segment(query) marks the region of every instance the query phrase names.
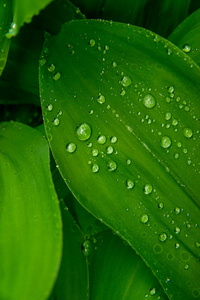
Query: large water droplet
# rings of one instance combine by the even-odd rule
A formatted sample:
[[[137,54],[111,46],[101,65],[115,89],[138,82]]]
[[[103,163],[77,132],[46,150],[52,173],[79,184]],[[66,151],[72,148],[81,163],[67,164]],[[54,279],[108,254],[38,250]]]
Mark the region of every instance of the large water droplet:
[[[55,118],[52,122],[54,126],[58,126],[60,123],[60,122],[59,118]]]
[[[55,65],[54,64],[50,64],[48,68],[49,73],[50,72],[54,72],[55,70]]]
[[[164,233],[163,233],[159,235],[159,239],[162,243],[163,242],[167,240],[167,235]]]
[[[105,103],[106,99],[105,96],[99,93],[99,97],[98,95],[97,101],[101,104]]]
[[[193,131],[189,128],[184,128],[183,133],[186,138],[191,138],[193,135]]]
[[[151,290],[150,288],[149,294],[152,296],[156,294],[156,288],[152,288]]]
[[[126,76],[124,76],[121,81],[121,84],[126,87],[129,87],[127,86],[131,85],[132,81],[130,77]]]
[[[77,147],[75,143],[68,143],[66,147],[67,152],[72,153],[74,153],[75,152]]]
[[[167,136],[163,136],[161,140],[161,146],[164,148],[169,148],[170,147],[172,143],[170,138]]]
[[[77,137],[80,139],[78,140],[84,141],[88,140],[91,136],[92,131],[90,126],[86,123],[83,123],[79,125],[78,126],[76,129],[76,131]]]
[[[151,184],[146,184],[143,189],[145,194],[147,194],[147,195],[152,193],[153,189],[153,188]]]
[[[109,161],[107,166],[108,166],[109,171],[113,171],[117,169],[117,163],[115,161],[111,160]]]
[[[129,179],[126,181],[126,185],[127,189],[132,189],[134,186],[135,185],[133,180]]]
[[[182,49],[185,53],[189,53],[191,50],[191,46],[189,44],[185,44],[182,46]]]
[[[154,97],[150,94],[147,94],[143,99],[143,103],[145,107],[150,108],[151,108],[155,107],[156,103],[156,101]]]
[[[48,111],[52,111],[54,107],[53,104],[48,104],[46,107],[47,112]]]
[[[149,219],[149,216],[146,214],[142,214],[144,215],[141,215],[140,219],[142,223],[147,223]]]

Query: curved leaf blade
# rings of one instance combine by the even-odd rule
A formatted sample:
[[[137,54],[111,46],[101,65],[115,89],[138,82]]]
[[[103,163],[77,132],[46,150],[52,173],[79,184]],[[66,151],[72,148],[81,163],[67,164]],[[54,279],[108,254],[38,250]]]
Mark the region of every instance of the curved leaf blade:
[[[200,9],[196,11],[183,21],[172,33],[168,38],[168,39],[176,45],[186,53],[199,65],[200,65]]]
[[[50,292],[56,277],[60,261],[62,241],[61,220],[58,201],[52,181],[49,166],[49,152],[48,145],[39,132],[25,125],[18,123],[1,123],[0,128],[0,161],[1,175],[0,179],[1,191],[0,228],[0,267],[1,271],[0,294],[0,299],[45,299]]]
[[[199,68],[179,49],[164,39],[144,29],[117,23],[101,21],[77,21],[66,24],[59,36],[48,40],[44,47],[48,48],[47,65],[40,68],[40,83],[42,106],[47,135],[57,164],[68,185],[82,205],[117,232],[135,248],[150,267],[163,286],[170,299],[191,299],[200,297],[198,289],[199,268],[199,232],[198,228],[200,187],[199,182],[199,126],[200,106],[199,102],[200,78]],[[56,66],[53,73],[47,69],[52,65]],[[66,46],[71,44],[73,52]]]

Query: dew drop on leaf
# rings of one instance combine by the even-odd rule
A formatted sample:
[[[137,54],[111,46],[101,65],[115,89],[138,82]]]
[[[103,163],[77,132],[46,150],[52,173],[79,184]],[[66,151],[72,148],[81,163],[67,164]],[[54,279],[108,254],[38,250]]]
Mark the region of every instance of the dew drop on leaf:
[[[127,189],[132,189],[134,186],[135,185],[133,180],[129,179],[126,181],[126,185]]]
[[[184,53],[189,53],[191,50],[191,46],[188,44],[184,44],[182,47],[182,51],[186,52]]]
[[[144,188],[143,189],[144,193],[147,195],[151,194],[153,190],[153,188],[151,184],[145,184]]]
[[[53,79],[56,81],[58,81],[60,79],[61,75],[59,72],[57,72],[53,75]]]
[[[114,150],[112,146],[108,146],[106,149],[107,154],[112,154]]]
[[[74,153],[75,152],[77,147],[75,143],[68,143],[66,147],[66,151],[70,153]]]
[[[93,39],[91,39],[88,44],[92,47],[95,45],[95,40]]]
[[[105,103],[106,99],[105,96],[99,93],[99,97],[98,95],[97,101],[101,104]]]
[[[50,64],[48,68],[49,73],[50,72],[54,72],[55,70],[55,65],[54,64]]]
[[[163,233],[159,235],[159,239],[162,243],[163,242],[167,240],[167,235],[164,233]]]
[[[60,122],[59,118],[55,118],[52,122],[54,126],[58,126],[60,123]]]
[[[179,207],[176,207],[174,210],[175,214],[178,214],[176,215],[180,214],[181,210]]]
[[[99,155],[99,151],[97,149],[93,149],[92,151],[92,155],[95,157]]]
[[[124,76],[121,81],[121,84],[125,87],[127,87],[131,85],[132,81],[130,77],[126,76]]]
[[[48,104],[46,107],[47,112],[48,111],[52,111],[54,107],[53,104]]]
[[[179,234],[181,230],[180,227],[175,227],[174,230],[176,234]]]
[[[143,103],[145,107],[150,108],[154,108],[156,104],[156,100],[155,99],[151,94],[147,94],[143,99]]]
[[[78,138],[80,139],[78,140],[84,141],[88,140],[91,136],[92,131],[90,126],[86,123],[81,123],[83,124],[78,125],[76,129],[76,133]]]
[[[186,138],[191,138],[193,135],[193,131],[189,128],[184,128],[183,133]]]
[[[92,171],[93,173],[97,173],[98,172],[100,168],[98,164],[93,164],[92,167]]]
[[[161,140],[161,146],[164,148],[169,148],[170,147],[172,142],[171,143],[171,139],[167,136],[163,136]]]
[[[117,163],[115,161],[111,160],[110,160],[107,165],[110,172],[111,171],[115,171],[117,168]]]
[[[97,142],[102,145],[106,143],[107,140],[105,136],[103,135],[102,135],[98,137]]]
[[[144,215],[141,215],[140,219],[142,223],[147,223],[149,219],[149,216],[146,214],[142,214]]]
[[[111,137],[110,142],[113,144],[115,144],[118,140],[116,136],[112,136],[114,137]]]
[[[82,248],[82,251],[85,256],[89,256],[91,254],[92,250],[92,245],[91,241],[87,240],[82,244],[81,250]]]

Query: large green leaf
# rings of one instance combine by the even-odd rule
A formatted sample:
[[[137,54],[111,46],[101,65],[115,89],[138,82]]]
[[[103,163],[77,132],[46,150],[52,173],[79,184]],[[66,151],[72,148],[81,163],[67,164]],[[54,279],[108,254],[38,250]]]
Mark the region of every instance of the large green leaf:
[[[49,50],[46,56],[47,63],[40,68],[40,80],[41,100],[46,131],[57,165],[70,188],[82,205],[109,226],[136,249],[150,267],[163,286],[170,299],[191,299],[200,297],[198,280],[200,275],[199,257],[200,251],[198,222],[199,218],[200,173],[199,158],[199,129],[200,105],[199,101],[200,81],[200,70],[194,62],[178,48],[164,39],[144,29],[113,22],[92,21],[75,21],[66,24],[58,36],[47,41],[44,48]]]
[[[8,53],[10,45],[10,41],[5,37],[5,35],[7,31],[8,30],[12,15],[11,8],[11,0],[7,0],[9,1],[1,1],[0,8],[0,48],[1,46],[0,54],[0,77],[5,66]]]
[[[91,253],[89,257],[90,293],[90,300],[97,300],[107,299],[112,300],[134,300],[132,299],[143,300],[146,298],[154,296],[155,299],[163,300],[168,299],[157,280],[150,270],[141,259],[129,246],[124,244],[120,238],[112,234],[111,230],[107,230],[95,236],[88,243],[91,248]]]
[[[200,9],[199,9],[183,21],[172,33],[168,38],[169,40],[175,44],[191,57],[199,66],[200,64]]]
[[[84,300],[88,299],[88,269],[86,261],[86,257],[83,255],[82,248],[83,243],[84,245],[85,238],[83,234],[78,226],[67,209],[63,201],[60,202],[63,224],[63,255],[61,263],[60,269],[56,283],[52,293],[50,299],[63,300],[67,299],[80,300]]]
[[[81,8],[88,18],[98,18],[133,24],[134,25],[141,26],[151,30],[165,37],[169,35],[179,24],[181,22],[187,17],[191,0],[161,0],[127,0],[123,1],[109,0],[71,0],[75,5]]]
[[[0,200],[1,204],[0,213],[0,267],[1,271],[0,290],[0,298],[12,300],[20,299],[24,300],[31,299],[46,299],[56,278],[61,256],[62,237],[61,230],[61,219],[58,201],[52,181],[49,165],[49,151],[47,142],[39,132],[25,125],[18,123],[1,123],[0,128],[0,164],[1,174],[0,179],[1,193]]]

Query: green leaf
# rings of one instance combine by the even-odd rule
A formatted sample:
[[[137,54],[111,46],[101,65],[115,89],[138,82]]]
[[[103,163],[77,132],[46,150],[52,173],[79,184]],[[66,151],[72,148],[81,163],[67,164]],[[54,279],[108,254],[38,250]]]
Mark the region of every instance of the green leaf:
[[[168,38],[169,40],[175,44],[186,53],[199,65],[200,65],[200,9],[196,11],[182,22],[173,32]]]
[[[50,292],[53,284],[56,278],[61,256],[62,236],[61,227],[61,219],[58,201],[52,181],[49,166],[49,152],[48,145],[39,132],[25,125],[18,123],[1,123],[0,128],[0,165],[1,171],[0,184],[1,188],[0,229],[0,267],[1,271],[0,292],[0,298],[13,300],[20,299],[46,299]]]
[[[10,41],[5,37],[5,35],[9,27],[11,20],[12,13],[11,12],[11,0],[7,0],[9,1],[2,1],[2,3],[0,5],[0,43],[1,47],[0,56],[0,77],[6,64],[7,57],[9,50],[10,45]]]
[[[166,37],[181,23],[188,14],[191,0],[175,0],[177,1],[169,0],[134,0],[136,1],[128,0],[124,1],[106,0],[108,1],[100,0],[73,0],[72,2],[84,12],[88,18],[98,18],[133,24],[134,25],[141,26],[151,30],[165,37]]]
[[[32,21],[32,17],[39,14],[40,11],[53,1],[54,0],[33,0],[35,1],[29,0],[14,0],[12,1],[13,15],[13,21],[10,26],[10,28],[6,35],[7,39],[17,35],[20,29],[24,24],[25,23],[29,23]]]
[[[59,35],[46,42],[44,50],[48,49],[47,63],[40,68],[40,86],[42,107],[46,132],[57,164],[63,177],[76,197],[84,207],[114,230],[139,253],[160,281],[170,299],[191,299],[200,297],[198,280],[200,275],[199,257],[200,253],[198,223],[199,219],[200,171],[199,159],[200,147],[199,129],[200,107],[199,99],[200,83],[200,70],[194,62],[178,48],[164,39],[144,29],[113,22],[88,20],[66,23]]]
[[[90,243],[93,250],[89,258],[90,291],[90,300],[97,300],[107,299],[112,300],[120,300],[124,299],[129,300],[135,299],[140,300],[153,296],[157,299],[168,299],[157,280],[150,270],[142,260],[129,246],[125,245],[119,237],[113,235],[110,230],[107,230],[94,236]]]
[[[67,299],[80,300],[78,299],[87,300],[88,298],[88,270],[86,262],[86,258],[83,254],[81,247],[85,240],[85,237],[67,209],[63,201],[62,200],[60,204],[62,213],[63,227],[63,255],[61,263],[60,269],[56,283],[52,293],[50,299],[55,299],[60,300]]]

